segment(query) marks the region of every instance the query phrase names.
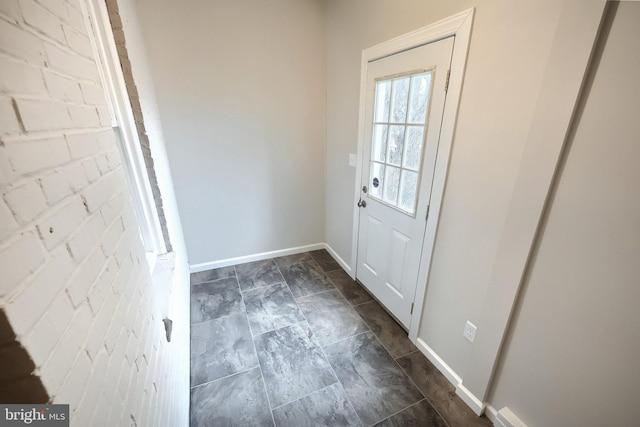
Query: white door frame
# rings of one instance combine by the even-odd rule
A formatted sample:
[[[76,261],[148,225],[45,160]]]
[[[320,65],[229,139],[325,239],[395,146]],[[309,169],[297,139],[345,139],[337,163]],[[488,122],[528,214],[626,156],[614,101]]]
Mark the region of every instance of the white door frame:
[[[356,279],[359,225],[359,210],[357,203],[361,195],[363,151],[366,144],[370,141],[364,141],[365,130],[365,118],[367,75],[368,64],[373,61],[413,48],[437,41],[455,35],[449,84],[445,106],[435,168],[429,213],[423,244],[413,312],[409,328],[409,338],[415,342],[422,312],[433,250],[440,213],[451,149],[454,136],[459,103],[461,95],[475,9],[471,8],[458,14],[412,32],[363,50],[361,61],[360,97],[355,188],[353,203],[352,263],[351,276]]]

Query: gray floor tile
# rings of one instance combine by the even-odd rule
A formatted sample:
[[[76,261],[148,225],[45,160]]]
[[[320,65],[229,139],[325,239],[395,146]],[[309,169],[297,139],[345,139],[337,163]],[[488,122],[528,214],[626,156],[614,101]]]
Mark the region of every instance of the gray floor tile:
[[[237,265],[236,270],[237,276],[240,286],[243,291],[285,282],[273,259],[269,260],[259,261]]]
[[[483,426],[488,427],[492,425],[490,421],[485,417],[478,417],[462,400],[456,393],[455,388],[447,379],[419,350],[396,360],[398,363],[416,384],[431,404],[446,421],[452,427],[478,427]]]
[[[255,367],[258,363],[247,319],[245,314],[239,313],[217,319],[196,324],[191,326],[191,386],[195,386],[206,382],[211,381]]]
[[[380,421],[409,406],[423,399],[422,395],[371,332],[367,332],[330,345],[324,348],[327,357],[333,367],[358,415],[365,424],[370,425]]]
[[[279,267],[285,267],[294,264],[302,262],[309,261],[313,260],[311,254],[307,252],[298,254],[275,258],[274,260]]]
[[[259,288],[253,290],[247,291],[243,294],[247,313],[253,335],[258,335],[262,333],[304,321],[305,319],[290,291],[286,284],[282,283],[271,286]]]
[[[316,342],[322,346],[366,331],[369,329],[356,311],[349,304],[337,289],[320,293],[298,299],[298,303],[308,322],[313,332]]]
[[[329,253],[329,252],[324,249],[309,252],[315,261],[316,261],[323,271],[327,272],[332,271],[339,270],[342,268]]]
[[[224,278],[235,277],[235,270],[233,266],[228,267],[223,267],[216,269],[214,269],[190,274],[190,284],[196,284],[216,280]]]
[[[301,297],[328,290],[335,288],[320,268],[314,261],[309,261],[280,268],[285,279],[295,298]]]
[[[314,391],[321,389],[337,382],[329,364],[323,355],[320,349],[309,337],[309,330],[300,324],[273,331],[257,336],[254,339],[267,390],[272,407],[280,406],[298,399]]]
[[[233,277],[194,285],[191,288],[191,322],[192,324],[214,319],[234,313],[238,313],[243,312],[242,299],[237,280]]]
[[[426,399],[425,399],[375,425],[377,427],[408,427],[412,426],[419,427],[448,427],[444,421]]]
[[[342,293],[349,302],[354,305],[363,303],[374,300],[371,296],[359,283],[355,281],[343,270],[329,271],[327,275],[332,282]]]
[[[243,372],[191,389],[190,427],[207,426],[273,426],[273,421],[260,370],[257,366],[256,368]]]
[[[382,307],[377,301],[372,301],[355,307],[367,324],[380,340],[393,357],[396,358],[417,350],[415,346],[409,339],[407,333]]]
[[[290,427],[342,426],[361,426],[360,422],[353,408],[347,398],[341,385],[337,383],[284,406],[274,409],[273,414],[277,426]]]

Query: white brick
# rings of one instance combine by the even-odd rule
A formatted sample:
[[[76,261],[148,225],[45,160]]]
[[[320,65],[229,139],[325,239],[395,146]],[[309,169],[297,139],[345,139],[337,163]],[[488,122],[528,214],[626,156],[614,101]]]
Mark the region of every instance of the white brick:
[[[64,35],[61,24],[60,19],[52,14],[32,0],[20,0],[20,5],[23,12],[23,18],[26,23],[37,31],[42,33],[61,42],[65,41]]]
[[[108,365],[108,358],[106,352],[102,351],[93,362],[91,375],[88,381],[88,385],[76,412],[73,418],[77,425],[86,426],[94,425],[90,423],[93,411],[99,404],[103,404],[103,402],[99,401]],[[89,413],[85,415],[87,422],[82,422],[79,418],[85,413]]]
[[[69,240],[68,245],[73,257],[76,261],[80,261],[84,259],[92,248],[93,248],[100,242],[100,238],[105,229],[101,216],[95,215],[84,224],[80,225],[77,231]]]
[[[89,184],[86,177],[84,169],[80,163],[75,163],[65,167],[65,175],[68,179],[69,185],[74,192],[78,192],[84,188]]]
[[[109,163],[107,155],[107,153],[104,153],[95,157],[95,159],[98,169],[102,175],[110,171]]]
[[[67,25],[63,25],[63,29],[67,42],[68,46],[74,51],[79,54],[89,58],[93,58],[93,53],[89,38],[83,34],[77,31],[71,27]]]
[[[80,86],[83,96],[85,103],[91,105],[105,105],[105,94],[102,86],[93,83],[85,82],[80,82]]]
[[[91,372],[91,362],[86,353],[80,352],[73,366],[72,367],[69,375],[64,382],[60,391],[55,397],[55,401],[57,402],[69,404],[72,411],[76,409],[89,379]]]
[[[81,133],[79,134],[67,134],[66,137],[67,142],[72,158],[76,159],[91,156],[98,152],[100,149],[98,141],[98,134],[94,133]]]
[[[117,395],[112,403],[111,401],[111,406],[107,423],[108,426],[122,426],[121,421],[121,416],[123,409],[123,404],[122,399]],[[119,371],[118,374],[119,376]],[[117,376],[116,379],[117,381]]]
[[[120,266],[122,266],[131,261],[131,252],[132,242],[136,236],[125,226],[125,232],[119,242],[114,253],[114,255]],[[120,292],[120,288],[116,288],[116,291]],[[124,283],[118,283],[123,286],[124,286]]]
[[[50,67],[70,76],[89,80],[99,82],[99,77],[95,63],[76,54],[73,54],[63,50],[52,44],[46,43],[45,48]]]
[[[46,217],[38,221],[37,227],[46,248],[51,249],[66,239],[76,228],[83,221],[87,214],[81,199],[77,197],[73,197],[67,204],[53,212]]]
[[[99,313],[102,306],[106,299],[113,294],[112,288],[112,284],[116,276],[117,270],[117,265],[114,258],[112,257],[107,260],[106,265],[96,282],[95,286],[90,291],[88,297],[89,304],[94,314]]]
[[[67,10],[69,17],[68,21],[74,29],[84,34],[87,34],[87,30],[84,19],[82,15],[78,10],[78,9],[71,6],[67,4]]]
[[[17,116],[13,105],[13,101],[9,98],[0,98],[0,136],[12,135],[21,132],[20,122]]]
[[[111,225],[107,229],[106,233],[101,241],[101,245],[103,252],[106,256],[111,256],[115,251],[116,246],[120,239],[124,231],[121,221],[113,221]]]
[[[4,196],[4,198],[19,223],[25,223],[30,221],[46,209],[47,205],[43,192],[39,185],[36,181],[31,181],[19,187],[10,189]]]
[[[117,306],[117,298],[110,289],[105,290],[106,299],[104,305],[97,316],[94,320],[91,331],[86,344],[86,348],[89,355],[94,358],[101,349],[106,349],[106,337],[111,325],[114,321],[114,312]]]
[[[17,228],[17,224],[14,219],[12,214],[3,199],[0,199],[0,241],[1,241]]]
[[[40,184],[47,200],[49,204],[55,203],[72,194],[72,191],[68,182],[67,177],[64,172],[57,170],[40,178]]]
[[[22,174],[26,174],[50,168],[64,164],[70,160],[70,156],[65,141],[61,136],[56,138],[33,140],[14,142],[7,144],[7,151],[10,162],[17,173]]]
[[[81,105],[73,104],[69,104],[68,107],[72,122],[76,128],[91,128],[100,126],[100,120],[96,111],[96,107],[90,106]]]
[[[49,308],[51,303],[55,297],[63,288],[73,271],[74,264],[66,250],[61,250],[56,253],[51,261],[41,270],[37,274],[27,285],[25,289],[9,302],[6,308],[7,315],[12,320],[12,324],[16,335],[22,335],[30,329]]]
[[[113,170],[117,168],[117,167],[121,165],[121,158],[120,153],[116,151],[112,151],[112,152],[107,153],[107,159],[109,170]]]
[[[106,151],[110,151],[118,148],[116,142],[115,135],[113,130],[105,130],[97,134],[98,144],[101,150]]]
[[[104,343],[105,347],[110,354],[112,354],[118,341],[118,337],[124,332],[123,319],[123,307],[126,308],[125,304],[121,300],[117,307],[117,311],[112,314],[113,320],[110,325],[107,333],[104,338]]]
[[[41,378],[48,392],[55,395],[61,387],[64,379],[69,372],[73,362],[74,358],[68,355],[74,355],[79,353],[91,322],[91,313],[87,305],[82,305],[76,312],[69,327],[44,367],[41,371]]]
[[[7,151],[5,146],[2,143],[0,139],[0,187],[1,187],[18,178],[18,176],[13,169],[8,159]]]
[[[0,3],[0,13],[11,20],[15,22],[21,19],[21,12],[18,4],[18,0],[2,0]]]
[[[28,32],[18,27],[3,20],[0,20],[0,50],[22,59],[34,65],[45,65],[46,57],[44,46],[40,39]]]
[[[53,98],[64,101],[79,102],[77,103],[83,102],[82,94],[78,83],[74,80],[64,77],[61,75],[44,68],[43,73],[49,95]]]
[[[65,129],[71,128],[72,124],[66,105],[62,102],[53,100],[44,100],[22,99],[17,98],[15,100],[21,120],[26,131],[39,131]]]
[[[16,288],[22,280],[35,271],[45,261],[45,255],[39,239],[33,232],[26,232],[18,239],[5,245],[0,251],[0,270],[2,273],[2,280],[0,280],[0,297],[3,297]],[[29,253],[29,257],[24,255]]]
[[[101,177],[101,173],[96,162],[94,158],[88,158],[81,163],[84,170],[86,176],[89,182],[92,183],[96,181]]]
[[[20,94],[41,95],[46,93],[46,89],[44,83],[40,70],[23,62],[17,61],[4,56],[0,56],[0,70],[3,70],[0,74],[0,92],[16,94]]]
[[[97,112],[99,119],[100,125],[104,127],[111,126],[112,126],[112,121],[110,112],[108,108],[104,105],[101,105],[97,106]]]
[[[118,192],[106,203],[101,207],[100,211],[104,221],[107,225],[113,222],[121,213],[124,206],[124,201],[122,193]]]
[[[91,253],[85,261],[85,262],[80,265],[67,289],[69,295],[73,304],[77,306],[84,301],[86,297],[101,271],[102,271],[105,260],[104,256],[100,250],[96,247]]]
[[[38,0],[38,3],[58,17],[63,19],[65,21],[69,19],[69,15],[67,9],[65,0]]]
[[[41,321],[34,327],[30,334],[26,336],[24,343],[33,359],[36,366],[43,366],[56,344],[58,343],[69,324],[74,314],[74,310],[67,296],[64,292],[60,292],[54,299]]]
[[[125,362],[122,367],[118,381],[118,391],[123,400],[127,398],[128,391],[131,378],[132,370],[134,370],[125,359]],[[126,343],[125,336],[122,340]],[[123,411],[122,415],[124,416],[126,415]]]
[[[110,175],[103,178],[94,184],[84,189],[82,193],[88,209],[92,213],[97,211],[113,194],[118,187],[114,186],[112,175]]]

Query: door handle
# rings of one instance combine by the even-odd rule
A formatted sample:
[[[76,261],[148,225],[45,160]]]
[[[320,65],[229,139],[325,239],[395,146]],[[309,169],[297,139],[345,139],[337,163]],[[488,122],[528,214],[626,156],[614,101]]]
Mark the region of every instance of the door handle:
[[[366,208],[366,201],[365,201],[361,199],[360,200],[357,205],[359,207]]]

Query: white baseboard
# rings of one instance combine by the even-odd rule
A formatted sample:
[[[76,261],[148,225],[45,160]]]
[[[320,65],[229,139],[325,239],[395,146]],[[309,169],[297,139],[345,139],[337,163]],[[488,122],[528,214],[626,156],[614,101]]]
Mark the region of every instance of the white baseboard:
[[[193,273],[218,268],[240,264],[250,262],[263,260],[278,257],[296,254],[314,250],[323,249],[328,246],[324,243],[319,243],[302,246],[267,252],[260,253],[244,256],[190,265],[190,272]]]
[[[494,425],[498,427],[527,427],[527,425],[507,407],[503,407],[500,411],[497,412],[495,418]],[[495,411],[495,408],[492,409]]]
[[[498,421],[497,416],[498,411],[492,406],[490,404],[486,404],[485,413],[486,417],[490,420],[495,427],[505,427],[502,423]]]
[[[461,383],[456,386],[456,394],[479,416],[483,414],[485,410],[485,404],[474,395]]]
[[[478,399],[468,390],[462,385],[462,378],[433,351],[421,338],[416,338],[416,345],[427,358],[456,388],[456,393],[478,416],[482,415],[485,409],[485,404]]]
[[[352,269],[336,252],[329,244],[325,243],[324,246],[325,248],[340,265],[345,271],[349,276],[353,277],[352,273]]]
[[[444,362],[444,360],[439,357],[421,338],[417,338],[416,341],[417,346],[421,351],[434,366],[455,386],[456,386],[462,382],[462,378],[457,375],[455,371]]]

